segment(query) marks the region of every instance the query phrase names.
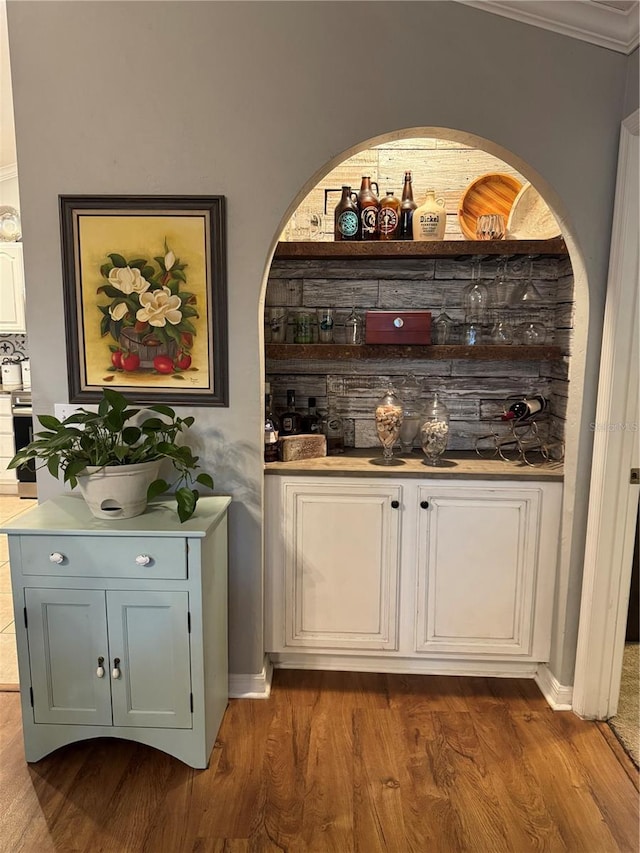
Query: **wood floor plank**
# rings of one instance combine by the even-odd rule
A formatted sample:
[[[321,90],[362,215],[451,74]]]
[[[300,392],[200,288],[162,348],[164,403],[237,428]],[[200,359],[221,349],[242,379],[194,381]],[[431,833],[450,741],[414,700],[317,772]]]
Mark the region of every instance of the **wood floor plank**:
[[[209,803],[202,803],[202,811],[197,817],[198,823],[196,837],[237,839],[249,838],[256,816],[264,807],[262,800],[264,793],[262,777],[264,770],[264,753],[273,711],[269,700],[230,700],[218,735],[221,751],[215,772],[203,774],[202,786],[215,791],[215,797],[209,797]]]
[[[353,829],[356,850],[365,853],[384,853],[392,848],[398,841],[406,836],[404,822],[397,747],[395,735],[390,725],[391,719],[388,712],[359,709],[354,712],[354,766],[353,770],[354,800]]]
[[[409,674],[410,675],[387,675],[387,681],[389,696],[389,704],[391,708],[402,708],[407,714],[413,709],[420,711],[424,709],[431,711],[465,711],[469,710],[462,680],[452,676],[429,676]]]
[[[354,782],[353,777],[353,710],[347,710],[340,704],[333,709],[321,710],[314,709],[309,747],[304,798],[303,826],[302,839],[309,853],[343,853],[354,850],[353,813]]]
[[[555,721],[559,714],[572,712],[557,712],[553,714],[533,712],[524,714],[515,712],[512,716],[516,735],[526,755],[528,764],[537,779],[548,809],[568,849],[572,851],[593,851],[599,853],[621,853],[611,831],[593,798],[583,772],[570,746],[566,742],[560,727]],[[591,728],[593,734],[598,734],[596,729],[583,721],[584,736],[590,736],[586,729]],[[633,819],[632,812],[627,819]]]

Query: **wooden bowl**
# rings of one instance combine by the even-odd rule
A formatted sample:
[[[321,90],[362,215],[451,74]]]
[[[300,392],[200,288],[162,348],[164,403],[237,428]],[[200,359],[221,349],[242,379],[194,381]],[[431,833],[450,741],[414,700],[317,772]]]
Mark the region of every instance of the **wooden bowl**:
[[[466,189],[461,198],[458,210],[458,218],[462,234],[469,240],[476,240],[476,220],[480,215],[493,213],[502,214],[506,225],[513,203],[522,186],[518,180],[510,175],[498,173],[488,173],[474,180]]]

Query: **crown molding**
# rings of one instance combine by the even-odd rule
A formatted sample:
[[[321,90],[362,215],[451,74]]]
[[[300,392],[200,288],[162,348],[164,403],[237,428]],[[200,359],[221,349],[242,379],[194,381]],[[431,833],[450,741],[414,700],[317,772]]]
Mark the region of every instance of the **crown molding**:
[[[563,0],[559,3],[548,0],[457,0],[466,5],[575,38],[628,55],[638,47],[639,39],[640,4],[635,2],[625,10],[606,5],[592,0]]]

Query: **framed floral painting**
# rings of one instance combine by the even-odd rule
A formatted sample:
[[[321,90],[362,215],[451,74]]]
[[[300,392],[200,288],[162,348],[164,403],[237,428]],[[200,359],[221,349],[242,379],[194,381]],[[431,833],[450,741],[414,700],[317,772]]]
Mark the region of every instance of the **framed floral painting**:
[[[63,278],[70,402],[91,402],[100,398],[103,387],[115,387],[139,402],[161,402],[181,405],[228,406],[225,204],[224,196],[60,196]]]

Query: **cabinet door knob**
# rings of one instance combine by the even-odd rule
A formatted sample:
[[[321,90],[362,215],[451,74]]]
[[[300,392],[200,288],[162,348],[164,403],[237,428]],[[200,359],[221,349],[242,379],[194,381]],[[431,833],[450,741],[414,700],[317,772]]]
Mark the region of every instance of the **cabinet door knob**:
[[[119,679],[121,674],[120,669],[120,659],[116,657],[113,662],[112,679],[116,680]]]
[[[136,564],[140,566],[145,566],[149,565],[151,561],[151,557],[144,554],[136,556],[135,560]]]
[[[103,658],[102,656],[98,658],[98,666],[96,672],[96,676],[99,678],[103,678],[105,673],[104,666],[103,667],[104,661],[104,656]]]
[[[404,320],[400,317],[396,317],[393,322],[394,327],[398,328],[402,328],[404,325]]]
[[[400,505],[400,502],[397,500],[392,500],[391,503],[391,507],[395,509],[398,509]]]
[[[420,502],[420,505],[422,509],[427,509],[429,506],[429,502],[425,500],[424,500]]]
[[[49,561],[55,564],[60,564],[65,560],[64,555],[58,552],[50,553]]]

